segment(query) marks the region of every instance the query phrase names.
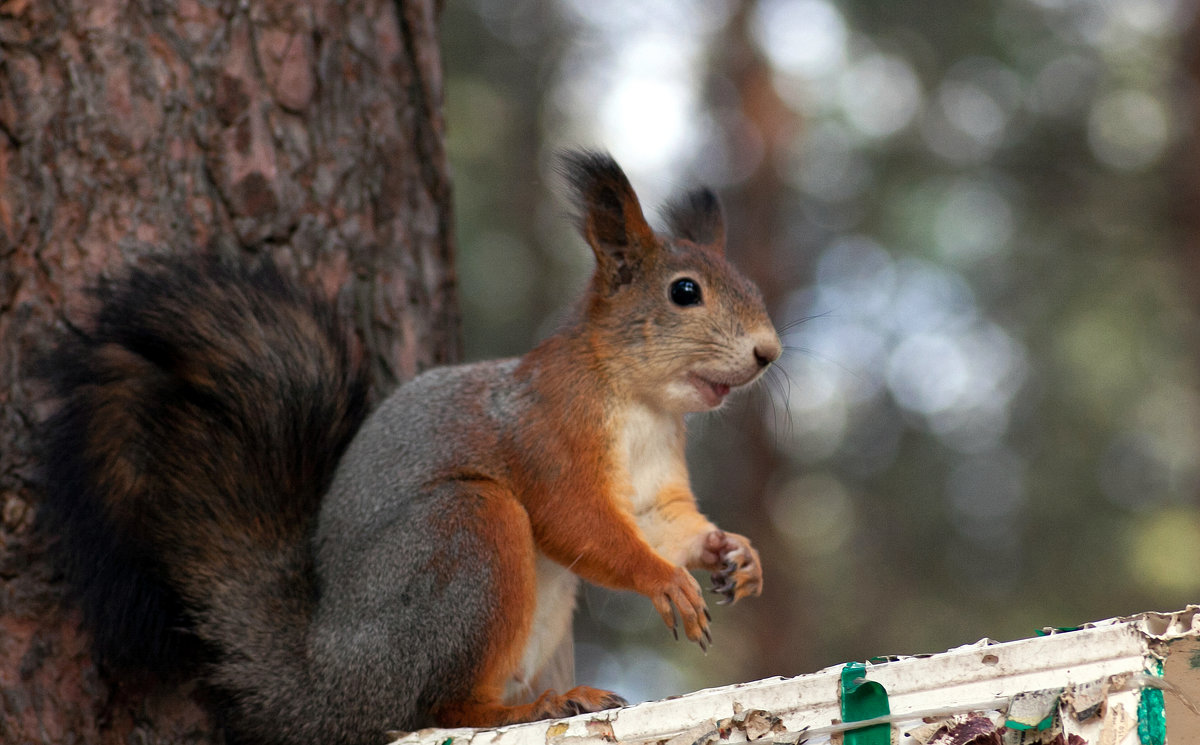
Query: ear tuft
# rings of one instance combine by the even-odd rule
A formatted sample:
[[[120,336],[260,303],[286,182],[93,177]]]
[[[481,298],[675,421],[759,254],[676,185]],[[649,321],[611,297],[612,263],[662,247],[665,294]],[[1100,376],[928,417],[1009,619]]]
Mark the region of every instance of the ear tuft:
[[[654,242],[654,235],[645,218],[636,195],[625,174],[611,156],[603,152],[589,150],[565,151],[560,157],[560,170],[572,188],[581,232],[597,253],[641,245],[650,247]]]
[[[722,208],[716,195],[708,188],[702,187],[687,192],[665,206],[662,213],[669,231],[675,237],[724,252],[725,230]]]

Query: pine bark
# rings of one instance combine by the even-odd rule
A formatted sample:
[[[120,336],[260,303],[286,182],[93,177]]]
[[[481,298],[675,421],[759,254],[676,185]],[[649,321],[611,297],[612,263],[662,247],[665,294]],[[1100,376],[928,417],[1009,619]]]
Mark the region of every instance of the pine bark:
[[[85,322],[89,302],[83,288],[152,252],[197,250],[269,255],[297,278],[323,288],[353,318],[369,356],[374,386],[381,390],[431,364],[453,361],[458,355],[458,318],[454,294],[449,175],[443,146],[442,85],[434,0],[315,0],[303,4],[277,0],[7,0],[0,5],[0,742],[176,743],[213,741],[213,727],[195,685],[108,680],[91,662],[87,641],[32,528],[39,498],[33,432],[52,404],[27,371],[54,331]]]

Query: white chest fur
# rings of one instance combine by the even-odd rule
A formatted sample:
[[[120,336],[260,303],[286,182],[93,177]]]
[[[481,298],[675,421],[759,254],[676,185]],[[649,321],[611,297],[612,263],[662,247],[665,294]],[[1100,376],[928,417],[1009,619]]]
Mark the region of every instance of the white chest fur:
[[[653,510],[659,490],[673,477],[678,477],[686,468],[682,460],[684,435],[682,422],[677,416],[661,413],[640,405],[633,405],[624,414],[618,452],[624,456],[624,465],[633,491],[628,495],[632,513],[639,522]]]
[[[574,649],[571,635],[573,615],[579,579],[574,573],[538,552],[535,567],[537,585],[535,611],[530,635],[523,654],[520,667],[506,686],[505,700],[511,704],[529,702],[547,688],[562,692],[574,685]]]

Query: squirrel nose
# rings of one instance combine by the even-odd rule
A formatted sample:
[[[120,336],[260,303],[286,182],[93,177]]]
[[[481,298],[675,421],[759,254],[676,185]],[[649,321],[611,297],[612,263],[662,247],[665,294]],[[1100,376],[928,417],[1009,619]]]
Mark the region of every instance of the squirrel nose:
[[[764,368],[779,358],[781,354],[781,345],[777,337],[772,339],[759,341],[754,348],[754,356],[757,363],[760,368]]]

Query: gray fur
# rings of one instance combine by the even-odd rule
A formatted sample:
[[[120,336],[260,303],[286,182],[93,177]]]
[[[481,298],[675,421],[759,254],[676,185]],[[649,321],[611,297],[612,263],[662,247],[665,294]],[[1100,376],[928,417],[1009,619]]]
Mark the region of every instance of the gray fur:
[[[64,404],[47,426],[45,531],[61,539],[60,559],[77,591],[102,660],[168,670],[185,651],[196,655],[230,743],[381,743],[387,730],[410,730],[435,724],[440,713],[493,695],[478,684],[525,684],[569,674],[569,619],[576,576],[643,593],[671,618],[669,603],[691,615],[685,634],[702,644],[709,631],[698,584],[682,567],[734,570],[694,565],[695,545],[720,532],[690,504],[682,446],[683,413],[716,408],[730,389],[751,383],[780,354],[779,342],[756,288],[724,261],[719,206],[708,192],[695,192],[668,212],[677,240],[652,233],[624,174],[606,154],[578,153],[564,161],[598,267],[574,318],[526,357],[431,370],[398,388],[363,422],[365,387],[361,365],[328,305],[297,291],[270,267],[258,272],[183,256],[158,262],[102,292],[96,328],[60,345],[49,376]],[[587,689],[518,710],[465,707],[464,717],[533,718],[597,710],[622,703],[614,693]],[[658,478],[675,478],[672,507],[692,506],[676,534],[653,514]],[[704,303],[685,308],[672,304],[668,287],[682,275],[703,287]],[[562,610],[538,621],[537,606]],[[661,543],[646,540],[648,519]],[[635,497],[645,510],[628,514]]]

